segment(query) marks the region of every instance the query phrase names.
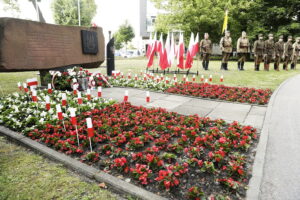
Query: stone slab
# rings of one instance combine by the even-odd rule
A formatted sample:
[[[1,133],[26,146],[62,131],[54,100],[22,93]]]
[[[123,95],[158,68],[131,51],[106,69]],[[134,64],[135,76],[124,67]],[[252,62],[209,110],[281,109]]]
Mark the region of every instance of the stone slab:
[[[171,110],[181,105],[182,105],[182,103],[176,102],[171,103],[171,102],[164,100],[157,100],[153,101],[153,102],[146,105],[146,107],[155,107],[159,108],[157,107],[168,109],[166,110]]]
[[[212,110],[212,108],[200,107],[196,107],[192,105],[188,105],[185,104],[181,105],[171,110],[171,111],[176,112],[183,115],[194,115],[196,114],[200,116],[200,117],[204,117],[208,115]]]

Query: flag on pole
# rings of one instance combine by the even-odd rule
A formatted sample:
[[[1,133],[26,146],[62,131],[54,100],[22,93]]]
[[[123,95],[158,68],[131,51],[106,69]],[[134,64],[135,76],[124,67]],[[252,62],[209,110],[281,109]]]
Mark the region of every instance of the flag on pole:
[[[50,97],[48,96],[45,97],[46,103],[46,110],[48,110],[49,111],[51,107],[50,106]]]
[[[174,61],[175,55],[175,44],[174,35],[172,32],[171,37],[171,44],[170,48],[169,57],[168,56],[169,60],[169,66],[173,66],[172,65]]]
[[[86,118],[87,127],[88,133],[88,137],[90,138],[94,136],[94,131],[93,127],[92,120],[91,118]]]
[[[154,57],[155,53],[157,50],[157,40],[156,42],[157,38],[157,33],[155,33],[154,38],[152,41],[151,47],[151,51],[149,56],[148,61],[147,67],[151,67],[153,64]]]
[[[179,69],[184,69],[184,53],[185,49],[184,44],[183,35],[184,34],[180,33],[179,44],[178,43],[177,58],[177,67],[181,68]]]
[[[222,30],[222,34],[227,30],[228,26],[228,10],[226,10],[225,13],[223,26]]]
[[[196,38],[195,38],[193,47],[192,56],[193,58],[199,51],[199,33],[197,33]]]
[[[77,125],[77,122],[75,110],[74,108],[71,108],[69,109],[70,111],[71,122],[74,127],[75,126]]]
[[[192,52],[193,54],[194,40],[194,33],[191,33],[190,42],[189,40],[189,45],[186,57],[185,68],[188,69],[192,67],[193,59]]]
[[[152,39],[153,41],[152,37],[152,33],[150,33],[150,38],[148,42],[146,56],[149,60],[152,48],[152,44],[153,42]]]

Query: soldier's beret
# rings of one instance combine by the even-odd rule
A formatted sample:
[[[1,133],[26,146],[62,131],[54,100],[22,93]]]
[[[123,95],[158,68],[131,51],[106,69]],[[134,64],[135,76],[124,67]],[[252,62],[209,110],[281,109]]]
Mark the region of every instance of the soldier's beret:
[[[273,34],[270,34],[267,36],[272,37],[273,37]]]
[[[288,36],[288,39],[292,39],[293,37],[292,36]]]

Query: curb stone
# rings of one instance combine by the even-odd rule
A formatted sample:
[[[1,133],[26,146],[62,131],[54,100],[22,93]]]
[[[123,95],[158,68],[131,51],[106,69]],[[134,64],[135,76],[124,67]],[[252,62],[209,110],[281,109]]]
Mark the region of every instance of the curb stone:
[[[270,101],[269,101],[266,113],[263,125],[260,135],[259,142],[257,146],[256,153],[253,166],[252,169],[252,176],[249,182],[249,189],[247,190],[246,197],[247,200],[256,200],[260,199],[260,188],[262,183],[266,152],[269,134],[269,127],[271,119],[273,105],[279,90],[280,90],[282,86],[289,82],[293,77],[280,84],[280,85],[275,91],[272,95]]]
[[[9,138],[16,142],[37,152],[42,154],[51,159],[59,162],[63,164],[67,167],[78,172],[83,175],[91,179],[95,179],[96,181],[103,182],[110,186],[112,190],[117,191],[124,194],[128,194],[143,200],[167,200],[167,198],[162,197],[132,184],[126,182],[111,175],[98,170],[95,168],[85,164],[62,153],[56,151],[44,145],[30,139],[24,136],[19,133],[12,131],[0,125],[0,134]]]

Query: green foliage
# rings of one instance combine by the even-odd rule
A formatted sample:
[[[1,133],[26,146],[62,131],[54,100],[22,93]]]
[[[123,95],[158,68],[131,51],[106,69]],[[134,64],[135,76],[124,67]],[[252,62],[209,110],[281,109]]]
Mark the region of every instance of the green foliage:
[[[266,34],[270,32],[275,33],[276,36],[283,34],[286,36],[290,34],[292,35],[299,34],[300,28],[300,5],[298,0],[284,0],[280,1],[266,0],[255,0],[251,1],[247,0],[230,0],[226,1],[220,0],[152,0],[157,8],[166,10],[168,12],[158,15],[156,22],[156,30],[159,32],[166,32],[169,30],[184,30],[187,41],[190,36],[190,32],[199,32],[202,39],[204,33],[208,32],[213,42],[218,43],[222,35],[221,32],[224,18],[225,10],[229,10],[228,28],[231,32],[231,34],[235,41],[240,36],[242,31],[246,31],[252,40],[256,39],[257,34],[261,33]]]
[[[133,28],[128,22],[129,21],[125,21],[125,23],[120,26],[118,31],[116,32],[114,36],[115,38],[115,48],[117,49],[121,49],[125,43],[125,48],[127,45],[127,43],[131,41],[135,36]]]
[[[65,25],[77,25],[79,24],[78,19],[78,13],[77,0],[54,0],[52,4],[52,10],[53,8],[55,22],[56,24]],[[81,26],[91,26],[91,21],[95,15],[96,13],[97,7],[94,0],[80,0],[80,4]]]
[[[4,4],[4,8],[3,6],[4,11],[11,11],[14,15],[18,15],[20,13],[20,9],[18,4],[18,0],[2,0]]]

